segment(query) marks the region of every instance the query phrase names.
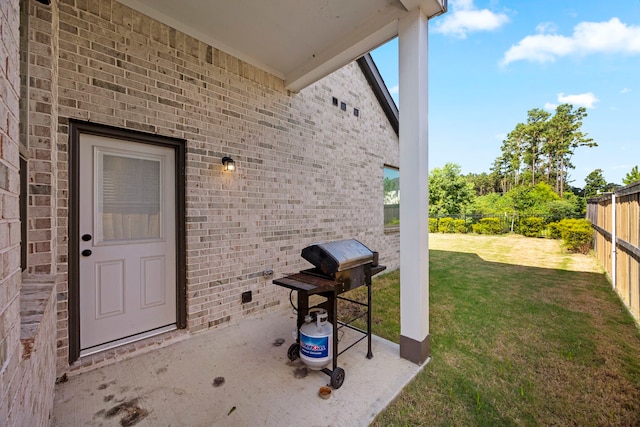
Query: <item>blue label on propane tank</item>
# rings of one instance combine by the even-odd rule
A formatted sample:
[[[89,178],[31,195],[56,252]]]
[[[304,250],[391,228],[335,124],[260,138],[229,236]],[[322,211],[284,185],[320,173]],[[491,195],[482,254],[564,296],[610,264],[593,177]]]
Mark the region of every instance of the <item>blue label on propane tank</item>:
[[[328,336],[322,337],[310,337],[301,332],[300,347],[300,353],[308,357],[317,358],[322,358],[328,356],[328,342]]]

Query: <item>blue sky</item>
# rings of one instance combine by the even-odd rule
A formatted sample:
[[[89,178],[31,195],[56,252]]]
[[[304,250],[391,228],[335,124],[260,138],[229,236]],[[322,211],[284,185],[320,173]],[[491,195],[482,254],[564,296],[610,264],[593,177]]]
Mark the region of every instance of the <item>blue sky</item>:
[[[640,28],[640,0],[603,1],[599,0],[501,0],[450,0],[448,13],[429,21],[429,168],[441,167],[448,162],[459,163],[464,174],[487,172],[500,152],[502,141],[518,122],[526,122],[528,109],[543,108],[553,112],[557,104],[567,103],[587,108],[588,116],[584,119],[582,130],[598,143],[598,147],[577,149],[572,160],[576,168],[570,171],[571,186],[584,187],[584,177],[597,168],[603,169],[606,181],[621,184],[624,176],[640,163]],[[371,53],[388,87],[397,102],[398,63],[397,38]]]

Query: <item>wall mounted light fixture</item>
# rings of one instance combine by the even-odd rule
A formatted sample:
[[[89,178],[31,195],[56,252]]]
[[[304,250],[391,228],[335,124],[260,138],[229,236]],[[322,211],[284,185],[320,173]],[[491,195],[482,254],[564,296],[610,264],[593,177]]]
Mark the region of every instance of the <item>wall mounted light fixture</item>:
[[[231,157],[226,156],[222,158],[222,162],[225,171],[235,171],[236,167],[235,162]]]

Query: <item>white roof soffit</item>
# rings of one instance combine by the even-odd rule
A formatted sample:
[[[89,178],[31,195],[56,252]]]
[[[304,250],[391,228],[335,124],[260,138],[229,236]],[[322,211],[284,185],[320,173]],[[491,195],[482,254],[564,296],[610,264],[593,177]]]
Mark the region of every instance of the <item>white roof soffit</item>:
[[[288,90],[298,91],[340,68],[398,35],[398,19],[419,6],[429,18],[446,12],[448,0],[179,0],[117,0],[124,4],[199,40],[283,79]]]

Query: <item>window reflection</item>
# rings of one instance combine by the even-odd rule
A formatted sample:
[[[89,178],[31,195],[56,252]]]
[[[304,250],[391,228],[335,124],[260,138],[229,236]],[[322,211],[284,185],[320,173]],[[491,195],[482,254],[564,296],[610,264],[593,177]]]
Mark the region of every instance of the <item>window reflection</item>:
[[[399,206],[400,202],[399,181],[399,170],[396,168],[385,166],[384,169],[384,222],[385,226],[395,226],[399,225]]]

